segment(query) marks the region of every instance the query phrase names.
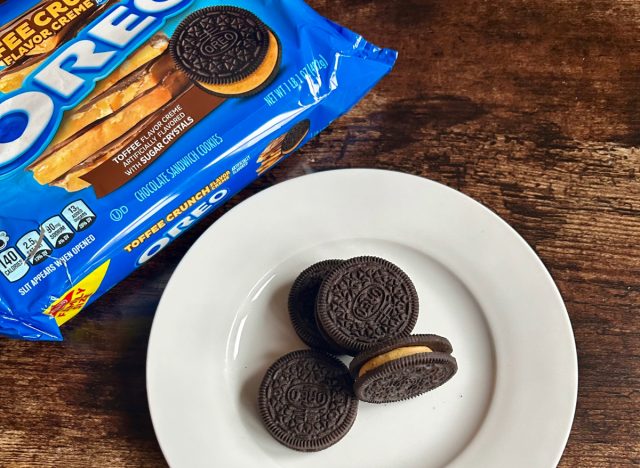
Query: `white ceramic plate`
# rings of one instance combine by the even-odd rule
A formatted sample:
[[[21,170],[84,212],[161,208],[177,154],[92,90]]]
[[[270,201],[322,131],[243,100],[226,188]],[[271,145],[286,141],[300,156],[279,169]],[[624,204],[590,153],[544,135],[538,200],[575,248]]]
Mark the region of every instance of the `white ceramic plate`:
[[[339,170],[305,176],[274,186],[239,205],[214,224],[194,245],[171,278],[157,311],[148,350],[147,381],[149,403],[156,434],[169,464],[175,468],[212,467],[313,467],[420,468],[445,466],[466,467],[555,467],[561,456],[571,428],[577,393],[577,360],[572,328],[560,294],[545,267],[525,241],[500,218],[467,196],[434,182],[405,174],[373,170]],[[442,334],[451,340],[460,370],[448,384],[410,401],[386,405],[360,404],[358,417],[350,433],[338,444],[320,453],[297,453],[278,444],[263,428],[256,407],[257,390],[266,368],[282,354],[304,347],[289,323],[286,301],[290,286],[300,271],[319,260],[373,254],[393,261],[411,276],[419,293],[421,314],[414,332]]]

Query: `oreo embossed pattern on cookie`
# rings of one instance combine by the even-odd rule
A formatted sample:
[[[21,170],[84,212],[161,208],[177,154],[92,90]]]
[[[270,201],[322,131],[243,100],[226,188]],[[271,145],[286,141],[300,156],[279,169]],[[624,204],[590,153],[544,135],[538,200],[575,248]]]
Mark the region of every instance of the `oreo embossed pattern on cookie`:
[[[356,257],[344,262],[333,270],[324,280],[319,290],[316,307],[316,318],[319,326],[330,340],[346,350],[348,354],[354,355],[371,347],[382,341],[409,335],[417,322],[419,307],[418,295],[410,278],[396,265],[386,260],[376,257]]]
[[[260,386],[258,402],[259,411],[266,428],[273,437],[284,445],[298,451],[311,452],[325,449],[335,444],[347,434],[355,421],[358,408],[358,401],[353,394],[351,378],[347,367],[336,358],[315,350],[303,350],[290,353],[282,357],[269,368]]]
[[[258,405],[261,417],[268,432],[283,445],[299,451],[317,451],[325,449],[341,440],[351,428],[356,418],[358,400],[370,403],[390,403],[410,399],[439,387],[451,379],[458,369],[449,340],[438,335],[426,334],[409,335],[417,322],[419,306],[416,289],[407,274],[392,262],[376,257],[365,256],[344,260],[333,259],[315,263],[299,274],[291,287],[288,304],[291,323],[298,336],[313,349],[292,352],[282,357],[268,369],[259,390]],[[331,354],[355,354],[348,369]]]
[[[457,371],[457,361],[451,356],[452,348],[450,342],[445,338],[435,335],[423,335],[400,338],[380,344],[357,356],[350,365],[351,374],[355,378],[354,391],[360,400],[372,403],[387,403],[410,399],[439,387],[448,381]]]
[[[273,80],[278,71],[281,58],[281,46],[277,36],[257,16],[245,9],[229,6],[215,6],[198,10],[183,20],[173,34],[170,44],[170,51],[175,63],[196,84],[210,93],[224,97],[232,97],[245,96],[257,93]]]

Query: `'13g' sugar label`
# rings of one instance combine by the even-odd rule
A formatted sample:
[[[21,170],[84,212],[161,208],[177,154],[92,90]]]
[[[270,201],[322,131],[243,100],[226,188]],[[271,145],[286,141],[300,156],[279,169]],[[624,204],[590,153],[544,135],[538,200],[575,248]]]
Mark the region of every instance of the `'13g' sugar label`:
[[[81,199],[68,205],[62,212],[62,214],[65,218],[77,232],[83,231],[93,224],[96,218],[96,216]]]

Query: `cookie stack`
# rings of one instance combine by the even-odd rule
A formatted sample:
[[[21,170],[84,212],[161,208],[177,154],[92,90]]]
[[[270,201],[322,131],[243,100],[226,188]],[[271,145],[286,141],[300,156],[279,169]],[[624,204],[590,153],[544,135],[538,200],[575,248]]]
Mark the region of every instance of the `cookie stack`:
[[[446,338],[428,334],[411,335],[419,314],[418,295],[410,278],[397,265],[377,257],[359,257],[346,260],[327,260],[313,265],[302,272],[292,286],[289,298],[289,314],[296,333],[311,349],[286,354],[270,367],[263,379],[258,398],[259,411],[267,429],[275,439],[290,448],[301,451],[316,451],[325,449],[342,439],[351,428],[356,418],[358,401],[373,403],[388,403],[409,399],[438,387],[448,381],[457,372],[457,361],[451,356],[452,346]],[[338,355],[355,356],[348,368],[338,359]]]

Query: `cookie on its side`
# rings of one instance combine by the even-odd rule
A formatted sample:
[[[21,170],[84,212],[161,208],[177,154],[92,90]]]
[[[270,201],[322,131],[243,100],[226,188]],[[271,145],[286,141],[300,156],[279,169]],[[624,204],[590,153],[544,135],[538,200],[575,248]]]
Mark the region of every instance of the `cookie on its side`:
[[[324,280],[319,291],[316,306],[316,319],[321,330],[329,341],[346,350],[347,354],[354,355],[376,345],[380,342],[409,335],[417,322],[419,310],[419,303],[417,293],[411,280],[399,267],[388,261],[377,257],[356,257],[344,262],[333,270]]]
[[[304,139],[308,134],[310,129],[310,120],[305,119],[292,127],[286,134],[282,143],[281,150],[283,155],[287,155],[293,152],[297,149]]]
[[[457,361],[451,356],[452,348],[450,342],[444,337],[423,334],[390,340],[360,354],[350,363],[350,372],[355,379],[354,391],[359,400],[374,403],[389,403],[412,398],[441,386],[453,377],[457,371]]]
[[[258,406],[261,417],[269,433],[282,444],[295,450],[306,452],[320,451],[334,445],[348,433],[356,419],[358,402],[353,393],[351,376],[346,366],[334,357],[317,350],[302,350],[290,353],[282,357],[268,369],[260,387],[258,398]]]
[[[316,348],[328,351],[334,353],[343,351],[326,341],[318,329],[315,317],[315,306],[318,292],[323,279],[336,267],[342,263],[342,260],[325,260],[309,267],[302,272],[295,280],[290,291],[288,302],[288,307],[291,321],[294,329],[303,342],[312,348]]]

